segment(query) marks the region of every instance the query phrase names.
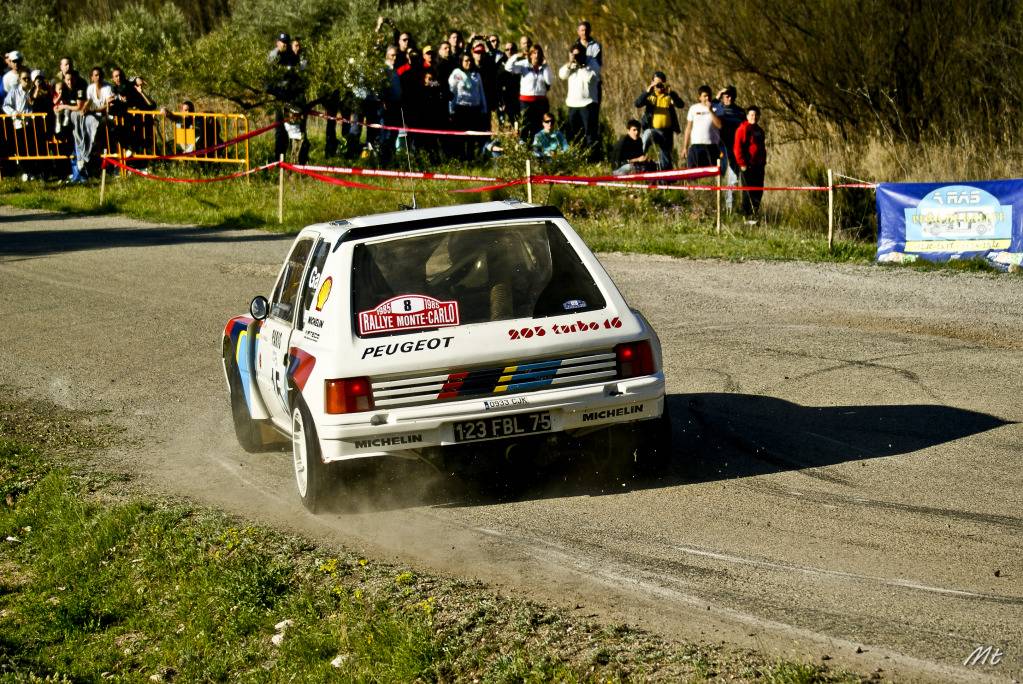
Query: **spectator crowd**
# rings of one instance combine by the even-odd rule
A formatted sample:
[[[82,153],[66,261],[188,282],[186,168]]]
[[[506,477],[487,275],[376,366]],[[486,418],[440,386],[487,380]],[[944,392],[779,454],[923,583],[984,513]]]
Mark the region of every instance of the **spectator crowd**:
[[[354,158],[373,155],[382,166],[392,164],[395,154],[409,149],[431,158],[470,160],[502,154],[510,139],[485,135],[502,129],[539,159],[549,159],[574,148],[591,161],[603,159],[600,113],[604,90],[604,51],[587,21],[581,21],[563,63],[553,69],[543,47],[526,35],[504,43],[497,34],[472,34],[467,40],[460,30],[451,30],[444,39],[421,45],[417,37],[382,16],[375,27],[382,59],[380,79],[348,84],[317,100],[308,99],[307,58],[301,37],[279,32],[267,57],[269,76],[265,89],[275,108],[274,155],[299,164],[308,160],[307,117],[318,106],[327,116],[324,156]],[[675,168],[675,137],[682,135],[682,157],[688,167],[720,166],[724,184],[763,185],[766,151],[758,107],[740,108],[734,85],[716,93],[706,84],[696,89],[695,102],[687,108],[681,92],[671,85],[665,72],[657,70],[634,103],[640,116],[625,122],[625,132],[610,151],[610,171],[616,175]],[[69,179],[79,183],[95,168],[101,128],[126,156],[150,148],[153,135],[153,119],[133,112],[158,111],[141,76],[127,77],[121,68],[112,68],[109,83],[102,68],[93,67],[86,82],[69,58],[62,59],[52,80],[42,70],[29,68],[18,50],[6,53],[1,95],[4,115],[45,113],[45,127],[33,126],[36,149],[45,150],[53,137],[74,150]],[[177,112],[158,110],[180,128],[192,129],[180,151],[200,150],[220,142],[216,131],[198,123],[193,105],[186,100]],[[560,126],[548,95],[558,81],[564,84],[565,116]],[[740,210],[755,220],[762,193],[746,192]],[[10,148],[11,133],[26,125],[17,116],[4,119],[4,145]],[[442,135],[427,131],[475,131],[478,135]],[[730,210],[734,200],[729,190],[724,200]]]
[[[128,78],[122,69],[115,67],[110,72],[111,82],[106,81],[104,70],[97,66],[89,71],[88,82],[77,70],[71,57],[62,57],[52,79],[40,69],[29,69],[20,51],[15,50],[5,54],[7,69],[2,80],[3,113],[9,117],[4,122],[2,158],[16,151],[25,156],[44,157],[55,143],[73,151],[69,180],[73,182],[83,182],[97,165],[97,150],[100,146],[100,134],[104,126],[111,125],[111,138],[125,147],[130,155],[133,148],[144,148],[152,135],[152,126],[143,125],[139,116],[127,114],[129,110],[155,110],[155,103],[147,93],[145,80],[139,76]],[[25,114],[44,114],[42,121],[16,117]]]

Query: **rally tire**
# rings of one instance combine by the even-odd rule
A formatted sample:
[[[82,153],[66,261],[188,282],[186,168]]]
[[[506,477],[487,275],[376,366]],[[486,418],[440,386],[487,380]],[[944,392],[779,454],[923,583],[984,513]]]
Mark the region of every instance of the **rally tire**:
[[[235,363],[230,362],[229,369],[230,394],[232,417],[236,436],[239,443],[246,452],[253,453],[264,451],[266,447],[260,422],[251,418],[242,387],[240,373]]]
[[[305,507],[314,514],[321,510],[332,485],[332,469],[321,460],[321,451],[314,423],[304,401],[298,396],[292,411],[292,447],[294,471],[298,493]]]

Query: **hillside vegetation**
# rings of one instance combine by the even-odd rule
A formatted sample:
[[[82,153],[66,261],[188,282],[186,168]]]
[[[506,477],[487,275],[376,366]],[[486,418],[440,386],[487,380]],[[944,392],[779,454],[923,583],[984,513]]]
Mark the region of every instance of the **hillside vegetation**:
[[[1012,176],[1023,158],[1018,129],[1011,118],[1023,105],[1023,0],[981,0],[971,3],[912,0],[780,0],[770,3],[736,0],[724,6],[710,0],[617,2],[516,0],[474,3],[463,0],[392,3],[363,0],[175,0],[170,4],[149,0],[9,0],[0,7],[0,45],[21,48],[31,64],[55,68],[60,55],[72,54],[80,66],[120,64],[131,73],[146,73],[159,102],[172,103],[189,96],[205,109],[245,110],[258,117],[267,112],[266,57],[273,35],[283,29],[303,36],[309,51],[310,99],[339,87],[344,90],[379,78],[381,36],[372,31],[377,17],[383,14],[418,37],[420,44],[439,42],[451,27],[470,33],[496,31],[509,40],[525,32],[547,47],[551,63],[562,63],[580,18],[590,20],[606,54],[604,115],[610,136],[621,130],[625,119],[635,114],[632,103],[655,69],[662,69],[689,103],[702,82],[716,89],[734,82],[742,105],[760,104],[769,138],[768,185],[823,184],[828,167],[848,176],[870,180],[984,179]],[[765,204],[769,216],[790,224],[821,223],[822,197],[808,193],[774,193]],[[852,191],[838,194],[839,223],[850,235],[868,238],[873,235],[873,197],[871,192]],[[562,83],[552,91],[556,103],[565,94]]]

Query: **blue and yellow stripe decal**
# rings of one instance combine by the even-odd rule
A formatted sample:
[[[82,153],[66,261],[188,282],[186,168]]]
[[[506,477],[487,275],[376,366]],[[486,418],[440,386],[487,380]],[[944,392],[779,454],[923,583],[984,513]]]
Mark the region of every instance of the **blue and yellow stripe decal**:
[[[551,384],[558,373],[562,359],[505,367],[501,369],[495,369],[449,374],[437,398],[445,399],[483,394],[507,393],[537,389]]]

